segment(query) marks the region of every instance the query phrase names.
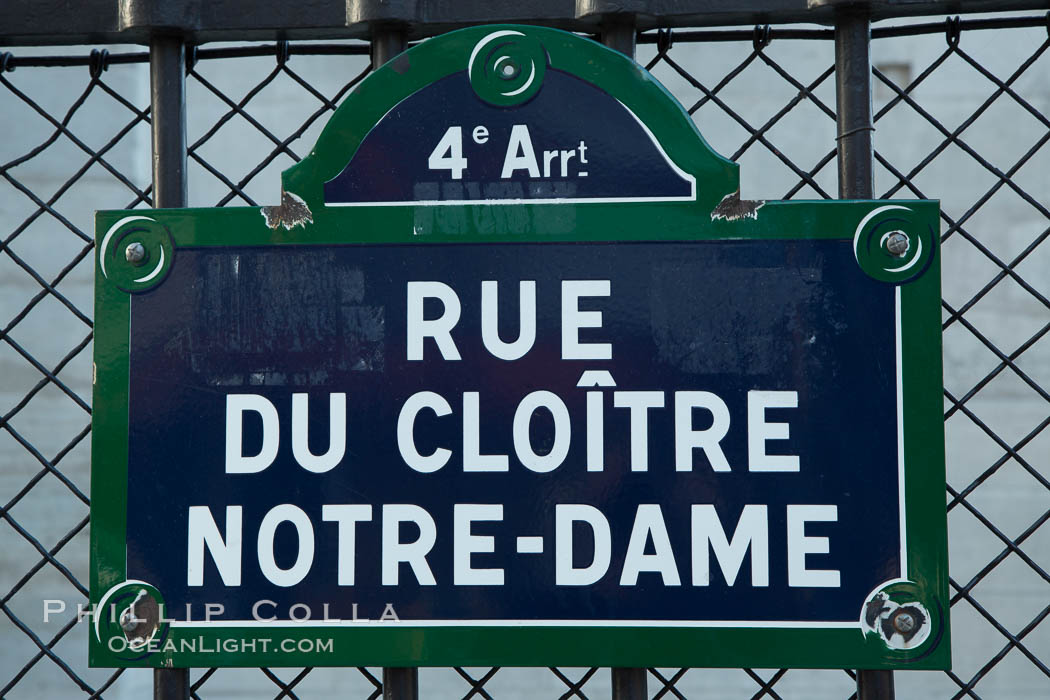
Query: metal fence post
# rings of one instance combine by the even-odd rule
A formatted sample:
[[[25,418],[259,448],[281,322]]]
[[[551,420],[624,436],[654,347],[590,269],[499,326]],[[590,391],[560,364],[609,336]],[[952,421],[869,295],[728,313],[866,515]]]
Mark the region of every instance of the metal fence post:
[[[382,677],[383,693],[384,700],[415,700],[418,696],[418,668],[402,668],[390,667],[383,669]]]
[[[839,197],[846,199],[871,199],[874,195],[873,170],[873,133],[870,48],[870,16],[865,8],[844,8],[837,11],[835,26],[835,68],[836,84]],[[894,700],[894,686],[892,670],[857,670],[857,700]]]
[[[181,37],[169,35],[156,35],[151,39],[150,48],[151,113],[152,141],[153,202],[156,208],[178,208],[187,206],[187,170],[185,80],[185,47]]]
[[[155,208],[178,208],[187,206],[187,173],[185,84],[185,47],[181,37],[172,35],[153,35],[150,44],[150,64],[153,204]],[[190,693],[189,668],[154,669],[154,700],[188,700]]]
[[[181,668],[177,669],[154,669],[154,700],[188,700],[190,694],[189,669]]]
[[[398,26],[380,26],[373,28],[371,38],[371,57],[373,70],[389,61],[405,50],[407,44],[405,31]],[[418,669],[413,667],[398,668],[397,667],[383,668],[382,676],[383,694],[384,700],[415,700],[418,696]]]
[[[647,700],[648,696],[647,685],[647,670],[643,668],[611,668],[612,682],[612,700]]]
[[[601,40],[603,44],[634,59],[636,49],[636,29],[634,17],[630,15],[608,15],[603,18],[601,26]],[[647,670],[643,668],[611,668],[612,700],[644,700],[648,699],[647,684]]]
[[[839,185],[839,198],[873,198],[873,139],[870,50],[870,21],[866,10],[843,9],[836,15],[835,34],[835,59]]]
[[[608,15],[603,18],[601,26],[601,41],[605,45],[627,55],[633,59],[635,55],[637,31],[633,15]]]
[[[405,50],[407,44],[405,32],[401,28],[394,26],[373,29],[371,37],[371,56],[373,69],[378,68]]]
[[[887,670],[859,670],[857,674],[857,700],[894,700],[895,696],[894,686],[893,671]]]

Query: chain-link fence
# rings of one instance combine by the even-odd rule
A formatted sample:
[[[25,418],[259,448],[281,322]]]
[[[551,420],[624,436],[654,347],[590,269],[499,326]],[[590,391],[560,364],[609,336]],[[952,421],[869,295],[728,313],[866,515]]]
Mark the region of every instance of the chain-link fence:
[[[873,44],[877,197],[937,198],[942,202],[944,359],[954,671],[895,674],[901,697],[1048,697],[1050,691],[1050,534],[1050,436],[1050,213],[1050,17],[994,17],[874,27]],[[0,55],[0,218],[0,465],[0,697],[132,697],[151,693],[151,673],[86,668],[86,623],[78,621],[78,606],[87,604],[93,209],[151,207],[149,54],[126,48],[12,49]],[[830,198],[836,193],[833,30],[807,27],[648,32],[639,37],[638,59],[685,104],[712,147],[740,163],[744,198]],[[190,206],[273,204],[280,194],[279,173],[308,152],[335,105],[369,72],[368,45],[360,42],[206,45],[189,51],[187,89]],[[850,671],[649,669],[651,697],[848,698],[857,690]],[[191,675],[193,697],[378,697],[383,693],[380,669],[199,669]],[[595,669],[424,669],[419,678],[424,694],[442,697],[604,697],[610,693],[609,672]]]

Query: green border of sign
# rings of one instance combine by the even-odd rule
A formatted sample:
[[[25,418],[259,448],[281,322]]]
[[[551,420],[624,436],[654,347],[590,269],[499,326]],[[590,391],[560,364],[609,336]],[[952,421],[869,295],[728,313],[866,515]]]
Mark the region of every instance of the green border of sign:
[[[308,157],[284,173],[281,207],[110,211],[97,213],[90,585],[92,604],[126,579],[129,315],[132,297],[162,283],[180,248],[397,243],[436,245],[453,242],[682,241],[808,239],[853,240],[859,265],[871,276],[898,287],[903,441],[908,582],[886,582],[890,599],[919,601],[931,615],[931,632],[925,642],[910,650],[891,649],[878,635],[856,628],[730,627],[553,627],[483,626],[439,627],[386,626],[379,622],[340,626],[289,625],[281,628],[169,627],[171,640],[193,637],[222,653],[161,651],[136,660],[121,660],[92,632],[88,662],[93,666],[193,667],[234,666],[642,666],[944,669],[950,667],[941,351],[940,262],[938,252],[939,205],[931,201],[842,201],[738,202],[738,167],[711,151],[686,112],[648,73],[631,60],[588,39],[546,28],[501,26],[465,29],[424,42],[368,76],[333,116]],[[696,201],[552,204],[492,204],[325,207],[321,185],[340,171],[371,128],[397,103],[433,81],[464,69],[472,48],[491,31],[509,29],[540,41],[552,66],[600,86],[638,116],[677,165],[697,179]],[[144,243],[146,258],[135,266],[113,251],[130,235]],[[887,253],[885,240],[890,231],[903,231],[912,243],[902,260]],[[303,643],[302,650],[263,649],[259,639],[279,637]],[[332,638],[333,653],[307,651],[311,639]],[[254,651],[224,640],[257,640]]]

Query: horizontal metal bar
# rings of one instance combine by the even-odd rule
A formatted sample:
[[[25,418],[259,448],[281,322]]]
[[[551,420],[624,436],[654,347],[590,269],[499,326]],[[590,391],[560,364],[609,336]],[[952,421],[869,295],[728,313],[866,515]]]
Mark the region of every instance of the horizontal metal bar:
[[[1048,15],[1010,16],[960,20],[957,26],[959,31],[1006,29],[1033,27],[1044,27],[1048,25]],[[743,29],[686,30],[673,32],[674,43],[751,41],[754,37],[754,29]],[[946,29],[945,20],[940,21],[894,26],[872,27],[871,39],[878,39],[944,33]],[[834,29],[823,29],[771,27],[769,40],[834,40]],[[638,36],[638,44],[655,44],[659,42],[657,33],[651,32]]]
[[[351,44],[298,44],[288,43],[287,48],[289,56],[300,55],[358,55],[367,56],[371,52],[369,43]],[[225,58],[255,57],[270,55],[276,55],[277,47],[276,44],[250,45],[209,49],[202,48],[196,49],[195,60],[201,60]]]
[[[1000,17],[960,20],[958,30],[985,30],[1004,29],[1024,27],[1047,27],[1050,20],[1050,13],[1038,16],[1018,17]],[[945,22],[923,23],[890,27],[883,27],[873,28],[871,33],[872,39],[912,36],[946,31]]]
[[[203,48],[194,49],[193,61],[201,60],[276,56],[276,44],[249,44],[247,45],[209,49]],[[88,66],[91,62],[91,55],[87,52],[77,55],[27,56],[10,55],[7,66],[11,70],[22,67],[59,67]],[[288,56],[305,55],[356,55],[367,56],[370,52],[370,44],[342,44],[290,43],[288,47]],[[147,63],[149,59],[149,52],[108,53],[104,60],[106,66],[137,63]]]
[[[755,35],[753,27],[746,29],[722,29],[673,31],[673,40],[675,44],[688,43],[753,41]],[[834,40],[834,29],[801,29],[770,28],[769,40]],[[638,36],[638,44],[656,44],[660,42],[657,32],[650,32]],[[940,28],[943,32],[943,23]]]
[[[602,0],[459,0],[454,3],[445,2],[373,0],[302,0],[292,3],[269,0],[224,0],[204,3],[197,0],[79,0],[73,13],[67,0],[9,0],[0,4],[0,46],[62,44],[148,44],[151,33],[158,29],[181,33],[188,43],[199,44],[211,41],[245,41],[368,38],[375,23],[399,25],[409,39],[431,36],[462,27],[491,22],[541,24],[579,32],[598,33],[605,13],[628,10],[640,31],[661,27],[696,27],[732,25],[809,23],[833,24],[835,3],[810,6],[807,0],[637,0],[633,2]],[[868,3],[872,20],[945,14],[1045,9],[1045,0],[873,0]]]
[[[21,56],[9,53],[6,65],[11,71],[16,68],[89,66],[92,59],[88,52],[80,54],[41,56]],[[958,26],[959,31],[1042,27],[1047,23],[1047,15],[961,20]],[[754,37],[754,29],[730,29],[726,30],[687,30],[674,32],[673,43],[751,41]],[[249,45],[208,49],[195,49],[193,61],[248,57],[275,56],[276,44],[249,44]],[[289,55],[369,55],[369,44],[338,44],[292,43],[288,47]],[[941,33],[945,31],[945,22],[939,22],[872,28],[872,40],[906,36]],[[769,36],[769,40],[834,40],[834,30],[772,27]],[[104,60],[106,66],[149,62],[149,52],[122,52],[108,54]],[[656,32],[638,34],[637,44],[656,44],[659,40]]]

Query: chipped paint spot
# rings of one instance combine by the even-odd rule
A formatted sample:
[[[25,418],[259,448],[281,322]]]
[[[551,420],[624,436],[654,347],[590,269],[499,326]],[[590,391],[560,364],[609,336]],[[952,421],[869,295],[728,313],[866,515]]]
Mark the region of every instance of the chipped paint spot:
[[[725,196],[711,213],[711,221],[722,219],[729,221],[734,221],[749,218],[757,220],[757,211],[765,204],[765,200],[740,200],[740,192],[738,190]]]
[[[301,224],[304,228],[307,223],[313,223],[312,213],[304,200],[300,197],[290,192],[282,192],[281,204],[277,206],[261,207],[261,213],[270,229],[276,229],[282,225],[287,231]]]
[[[146,646],[156,633],[160,623],[160,610],[157,601],[144,589],[139,589],[137,596],[128,607],[121,614],[119,620],[121,627],[128,642],[129,648],[136,651]]]

